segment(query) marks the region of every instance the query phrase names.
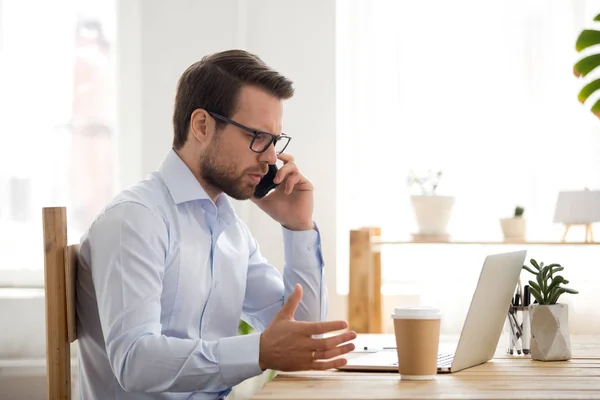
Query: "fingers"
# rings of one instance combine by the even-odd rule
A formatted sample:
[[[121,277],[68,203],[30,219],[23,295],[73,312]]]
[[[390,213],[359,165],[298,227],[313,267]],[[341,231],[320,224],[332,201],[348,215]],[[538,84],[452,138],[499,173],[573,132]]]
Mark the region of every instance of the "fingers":
[[[348,343],[341,346],[336,347],[325,350],[316,350],[313,358],[316,360],[326,360],[346,354],[354,350],[356,346],[352,343]]]
[[[302,288],[300,284],[296,284],[294,287],[294,290],[290,295],[279,312],[278,315],[283,318],[289,319],[293,319],[295,312],[302,297]]]
[[[289,176],[299,173],[298,167],[296,166],[294,157],[292,155],[283,153],[278,155],[278,159],[284,162],[284,164],[278,171],[275,178],[274,177],[274,182],[278,184],[282,182]]]
[[[287,177],[292,176],[295,174],[299,174],[299,170],[295,163],[291,161],[282,166],[278,171],[275,178],[274,177],[274,182],[278,184],[284,181]]]
[[[285,194],[289,194],[293,192],[294,186],[298,183],[299,183],[302,178],[302,177],[298,172],[297,174],[289,175],[289,177],[286,182],[285,189]]]
[[[340,330],[346,329],[348,325],[346,321],[340,321],[310,322],[298,322],[300,328],[305,334],[310,335],[317,335]]]
[[[322,351],[330,349],[335,348],[341,344],[354,340],[356,337],[356,333],[352,331],[348,331],[331,337],[325,338],[314,339],[314,343],[312,348]]]
[[[337,359],[326,361],[316,361],[312,363],[311,368],[315,370],[326,370],[335,368],[339,368],[345,365],[346,365],[347,361],[345,358],[337,358]]]
[[[301,189],[306,190],[312,190],[312,186],[308,180],[300,173],[298,168],[294,161],[294,157],[288,154],[281,154],[277,156],[280,160],[284,161],[284,165],[279,169],[273,181],[277,184],[285,183],[284,193],[288,195],[292,193],[297,185],[302,184]]]
[[[292,162],[296,159],[290,154],[288,153],[282,153],[278,155],[277,154],[277,158],[285,163]]]

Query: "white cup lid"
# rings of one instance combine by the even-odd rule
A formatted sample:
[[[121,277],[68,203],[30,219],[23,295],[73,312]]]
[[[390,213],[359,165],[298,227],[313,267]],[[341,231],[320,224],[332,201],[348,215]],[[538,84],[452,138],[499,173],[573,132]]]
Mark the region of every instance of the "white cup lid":
[[[439,309],[433,307],[421,306],[416,306],[414,307],[399,307],[395,308],[392,318],[397,319],[441,319],[441,313]]]

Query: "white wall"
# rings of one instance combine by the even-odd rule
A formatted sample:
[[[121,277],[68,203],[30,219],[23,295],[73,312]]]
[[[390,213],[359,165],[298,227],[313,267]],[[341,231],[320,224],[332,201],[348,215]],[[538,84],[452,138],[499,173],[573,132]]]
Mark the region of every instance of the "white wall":
[[[255,53],[270,65],[294,81],[297,94],[284,105],[284,131],[293,137],[289,150],[296,158],[301,171],[315,184],[315,219],[321,231],[330,297],[330,318],[345,318],[344,300],[335,294],[336,239],[335,196],[336,151],[335,140],[335,0],[314,0],[299,2],[284,2],[273,0],[258,0],[248,3],[243,0],[207,1],[183,1],[137,0],[119,3],[118,37],[122,44],[118,50],[120,81],[119,129],[121,174],[118,178],[119,185],[128,185],[156,168],[170,147],[172,138],[171,119],[177,80],[187,67],[208,53],[233,48],[242,48]],[[284,265],[281,228],[250,202],[235,202],[238,213],[249,225],[269,261],[278,267]]]
[[[172,130],[171,119],[177,80],[186,68],[207,53],[235,47],[237,42],[239,21],[237,0],[205,1],[191,1],[130,0],[118,2],[117,41],[118,113],[119,163],[120,174],[117,178],[120,188],[135,182],[157,167],[170,148],[172,140]]]

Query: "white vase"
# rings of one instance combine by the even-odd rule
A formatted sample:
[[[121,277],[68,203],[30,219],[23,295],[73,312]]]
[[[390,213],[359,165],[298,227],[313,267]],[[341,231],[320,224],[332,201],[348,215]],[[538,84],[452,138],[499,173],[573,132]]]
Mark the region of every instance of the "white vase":
[[[532,359],[542,361],[556,361],[569,360],[571,357],[571,349],[568,320],[568,305],[559,303],[552,305],[530,305],[530,312],[531,338],[531,355]]]
[[[454,203],[454,196],[443,196],[431,195],[429,196],[412,196],[411,201],[414,211],[420,235],[437,236],[442,236],[447,235],[446,229],[449,221]]]
[[[525,236],[526,232],[526,219],[519,217],[515,217],[511,218],[506,218],[500,219],[501,227],[505,241],[524,241]]]

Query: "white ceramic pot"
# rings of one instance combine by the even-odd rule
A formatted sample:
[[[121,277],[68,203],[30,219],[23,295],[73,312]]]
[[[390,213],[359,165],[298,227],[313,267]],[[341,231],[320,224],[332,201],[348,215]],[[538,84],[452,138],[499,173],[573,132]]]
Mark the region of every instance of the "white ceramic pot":
[[[432,195],[430,196],[412,196],[411,201],[414,211],[420,235],[440,236],[447,235],[446,229],[449,221],[454,203],[454,196],[442,196]]]
[[[556,361],[569,360],[571,357],[571,349],[568,320],[568,305],[559,303],[552,305],[530,305],[531,339],[531,355],[532,359],[542,361]]]
[[[523,241],[525,237],[526,231],[526,219],[520,217],[506,218],[500,219],[500,223],[505,241]]]

